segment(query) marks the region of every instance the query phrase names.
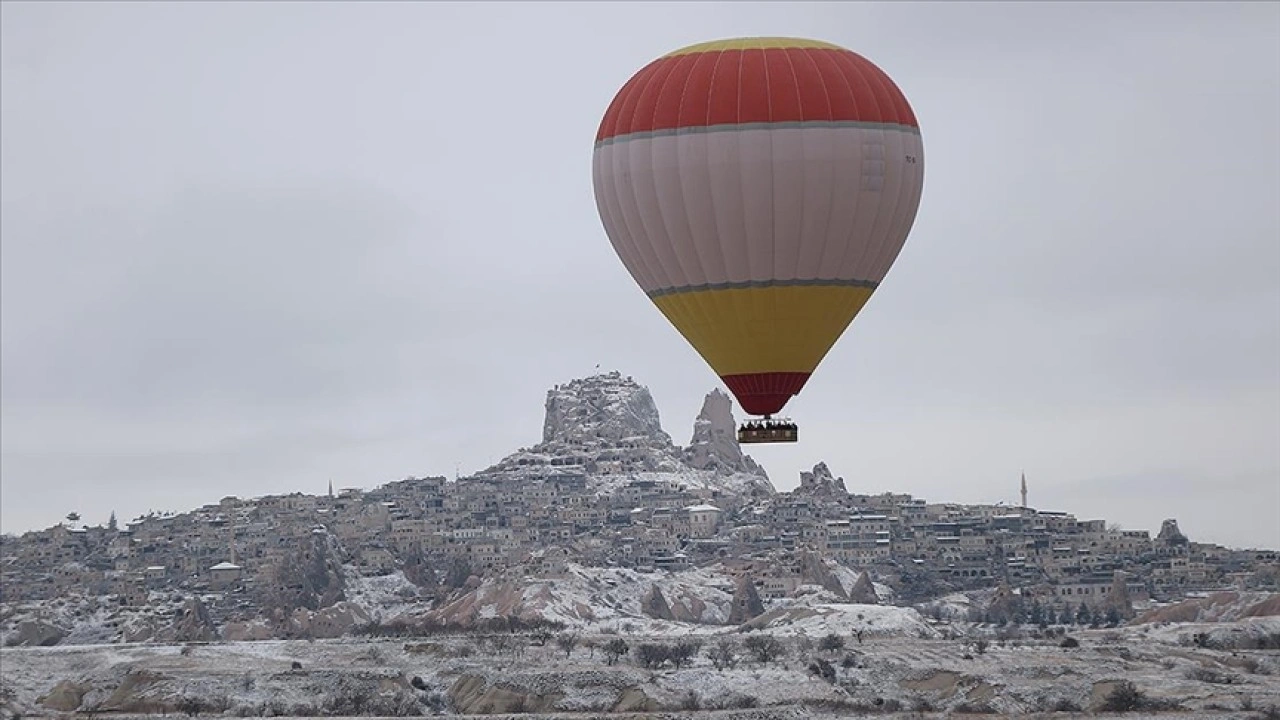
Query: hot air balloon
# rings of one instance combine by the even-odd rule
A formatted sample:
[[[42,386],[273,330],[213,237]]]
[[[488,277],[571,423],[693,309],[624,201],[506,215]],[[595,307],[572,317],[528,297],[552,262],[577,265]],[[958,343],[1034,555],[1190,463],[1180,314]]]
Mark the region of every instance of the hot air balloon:
[[[764,417],[746,422],[738,433],[741,442],[796,441],[796,425],[774,418],[801,389],[880,284],[902,248],[915,219],[923,188],[923,147],[916,116],[900,89],[878,66],[852,51],[821,41],[790,38],[741,38],[692,45],[658,58],[635,73],[615,95],[599,126],[593,156],[593,181],[598,212],[614,250],[644,292],[725,383],[747,414]]]

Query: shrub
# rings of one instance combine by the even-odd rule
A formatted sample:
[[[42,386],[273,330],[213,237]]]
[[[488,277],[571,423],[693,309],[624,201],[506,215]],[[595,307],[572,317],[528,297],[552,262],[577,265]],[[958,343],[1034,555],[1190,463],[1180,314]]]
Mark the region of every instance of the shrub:
[[[198,697],[184,696],[177,701],[176,705],[176,709],[189,717],[195,717],[205,710],[205,705]]]
[[[1079,641],[1075,638],[1070,636],[1066,636],[1060,641],[1059,646],[1061,648],[1078,648],[1080,645]]]
[[[830,683],[834,683],[836,678],[836,672],[834,666],[829,662],[824,659],[818,658],[809,664],[808,671],[810,674],[815,675]]]
[[[836,634],[829,634],[823,637],[819,643],[819,649],[823,651],[839,651],[843,649],[845,645],[844,639],[840,636]]]
[[[1130,681],[1125,680],[1117,684],[1105,698],[1102,709],[1111,712],[1128,712],[1141,709],[1147,702],[1145,694]]]
[[[919,713],[934,712],[936,709],[933,703],[929,698],[921,696],[914,699],[912,705],[915,712]]]
[[[687,711],[697,711],[701,709],[701,702],[698,694],[694,691],[690,690],[681,700],[680,709]]]
[[[859,663],[859,659],[856,653],[847,653],[841,661],[841,667],[848,669],[857,667]]]
[[[1233,680],[1232,676],[1206,667],[1196,667],[1188,670],[1186,675],[1189,679],[1212,684],[1232,684]]]

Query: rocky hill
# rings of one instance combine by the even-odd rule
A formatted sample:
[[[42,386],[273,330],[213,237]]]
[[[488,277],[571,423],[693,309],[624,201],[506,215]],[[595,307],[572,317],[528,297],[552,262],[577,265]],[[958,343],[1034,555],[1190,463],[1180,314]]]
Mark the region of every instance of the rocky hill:
[[[736,425],[730,398],[718,389],[709,393],[695,422],[689,446],[677,446],[662,426],[659,413],[648,388],[616,371],[573,380],[548,391],[541,443],[517,451],[477,475],[546,474],[549,469],[585,473],[592,487],[604,493],[635,478],[674,481],[694,488],[715,490],[746,496],[768,496],[776,492],[765,471],[748,456],[744,455],[736,439]]]

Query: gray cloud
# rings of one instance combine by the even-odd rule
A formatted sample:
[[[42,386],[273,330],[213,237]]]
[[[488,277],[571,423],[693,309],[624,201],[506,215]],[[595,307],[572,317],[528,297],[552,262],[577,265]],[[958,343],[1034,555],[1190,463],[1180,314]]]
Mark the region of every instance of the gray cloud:
[[[1012,501],[1023,468],[1043,502],[1136,527],[1176,515],[1191,536],[1275,546],[1280,464],[1280,266],[1280,9],[1268,4],[680,4],[678,10],[645,4],[3,4],[0,8],[0,378],[2,382],[0,523],[7,532],[47,525],[74,508],[88,516],[185,508],[224,496],[379,483],[406,475],[474,470],[539,437],[545,388],[601,366],[620,369],[650,386],[674,438],[685,440],[704,393],[719,381],[640,293],[612,253],[597,218],[590,181],[591,141],[603,110],[626,77],[661,52],[708,38],[749,34],[813,35],[852,47],[884,67],[903,87],[924,124],[926,189],[916,229],[887,281],[791,407],[805,438],[798,446],[754,451],[782,488],[820,459],[861,489],[912,491],[935,500]]]

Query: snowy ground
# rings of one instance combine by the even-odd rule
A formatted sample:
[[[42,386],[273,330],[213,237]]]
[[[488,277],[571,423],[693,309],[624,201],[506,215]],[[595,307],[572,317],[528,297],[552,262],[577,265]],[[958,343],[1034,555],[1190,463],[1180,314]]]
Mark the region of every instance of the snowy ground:
[[[861,644],[851,632],[874,618],[864,606],[837,607],[826,619],[819,613],[749,633],[721,627],[700,635],[702,650],[690,668],[648,670],[636,663],[636,647],[643,643],[672,643],[690,635],[674,625],[657,637],[649,627],[614,633],[587,630],[569,656],[553,641],[538,647],[525,635],[497,643],[470,635],[389,640],[268,641],[179,646],[153,645],[94,645],[0,649],[0,679],[11,706],[27,716],[56,715],[50,703],[68,711],[176,712],[182,698],[199,698],[207,710],[233,715],[286,714],[316,716],[330,713],[396,715],[509,709],[517,700],[526,710],[594,716],[625,710],[649,710],[650,719],[697,704],[704,712],[686,717],[735,716],[706,711],[713,707],[754,705],[756,709],[736,711],[739,718],[836,717],[835,708],[847,713],[988,711],[1008,715],[1026,715],[1060,709],[1096,710],[1115,682],[1128,678],[1150,699],[1178,708],[1180,717],[1259,717],[1268,706],[1280,706],[1280,652],[1204,649],[1189,640],[1202,631],[1224,639],[1280,631],[1280,619],[1074,632],[1079,648],[1059,648],[1059,640],[993,639],[981,651],[973,641],[982,632],[967,625],[938,625],[930,638],[910,632],[865,633]],[[733,669],[716,670],[705,651],[721,639],[743,644],[744,639],[768,633],[783,640],[788,655],[769,664],[743,658]],[[633,649],[617,665],[606,665],[599,646],[620,637]],[[834,681],[822,680],[807,669],[818,657],[833,663]],[[841,634],[845,649],[823,652],[816,646],[831,631]],[[363,695],[367,701],[356,713],[351,703]]]

